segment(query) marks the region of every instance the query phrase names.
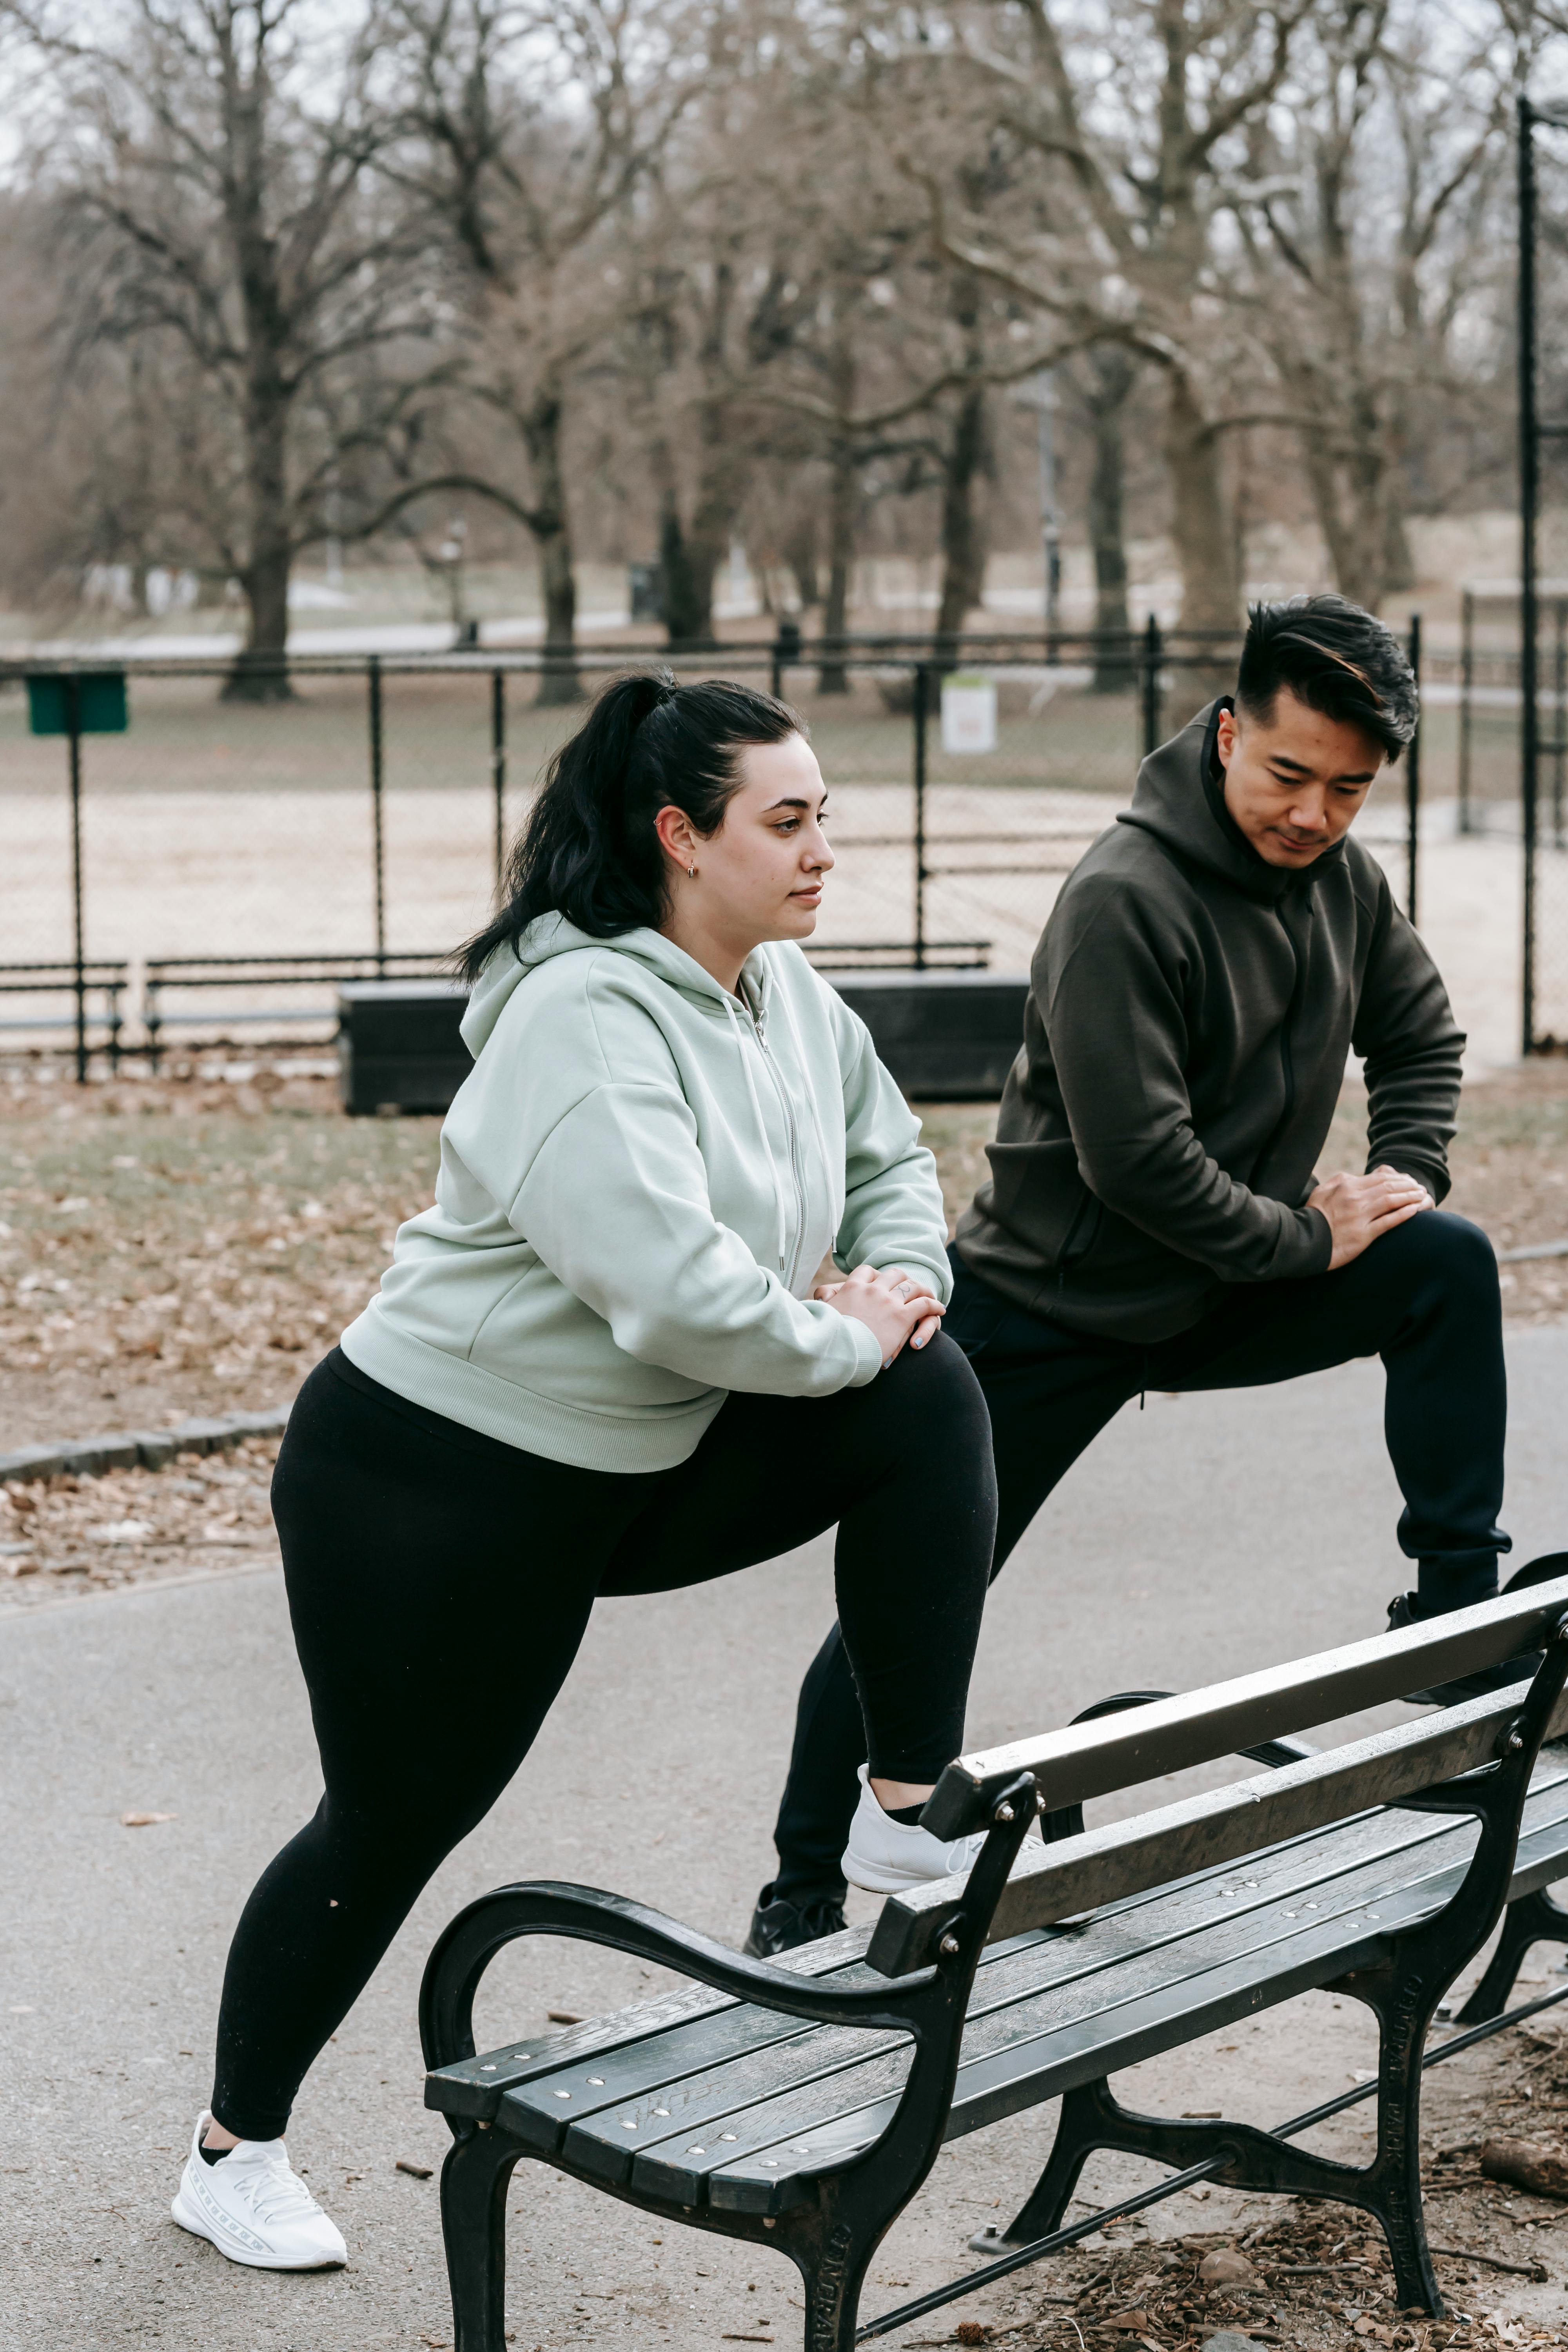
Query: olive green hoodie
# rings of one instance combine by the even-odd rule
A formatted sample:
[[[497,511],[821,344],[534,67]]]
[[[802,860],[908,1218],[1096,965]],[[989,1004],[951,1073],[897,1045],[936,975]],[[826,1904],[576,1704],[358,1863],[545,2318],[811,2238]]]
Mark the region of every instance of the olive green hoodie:
[[[943,1204],[932,1159],[862,1024],[792,944],[763,946],[746,960],[739,1002],[680,949],[650,929],[597,940],[552,914],[492,958],[476,986],[461,1028],[476,1061],[443,1123],[435,1205],[403,1226],[378,1295],[341,1340],[349,1360],[398,1394],[521,1449],[580,1466],[623,1473],[660,1470],[689,1457],[731,1389],[787,1396],[826,1395],[875,1378],[881,1354],[869,1328],[808,1297],[820,1263],[831,1248],[840,1266],[900,1264],[949,1297]]]
[[[1188,1328],[1219,1298],[1223,1285],[1305,1277],[1326,1270],[1332,1244],[1328,1222],[1310,1199],[1351,1051],[1363,1056],[1369,1099],[1369,1168],[1386,1161],[1445,1197],[1464,1042],[1430,953],[1396,906],[1379,864],[1349,833],[1302,871],[1273,867],[1255,852],[1226,811],[1215,751],[1220,701],[1142,763],[1131,805],[1087,853],[1061,890],[1034,956],[1022,1048],[1005,1085],[987,1181],[960,1222],[956,1243],[963,1262],[1016,1305],[1079,1331],[1148,1345]]]

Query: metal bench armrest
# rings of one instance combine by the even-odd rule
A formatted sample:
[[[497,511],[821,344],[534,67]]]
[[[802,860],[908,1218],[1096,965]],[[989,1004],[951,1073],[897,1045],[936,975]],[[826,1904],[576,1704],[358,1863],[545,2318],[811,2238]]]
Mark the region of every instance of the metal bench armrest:
[[[926,1968],[905,1979],[837,1991],[819,1987],[814,1980],[743,1956],[660,1912],[613,1893],[565,1882],[521,1882],[498,1888],[473,1902],[450,1923],[433,1949],[421,1987],[420,2026],[426,2064],[434,2070],[473,2055],[471,2004],[485,1970],[501,1948],[519,1937],[544,1934],[598,1943],[694,1979],[722,1993],[814,2022],[904,2028],[904,2002],[931,1982],[935,1970]]]
[[[1033,1782],[1026,1779],[1005,1794],[987,1843],[953,1911],[946,1944],[935,1963],[898,1978],[841,1990],[740,1954],[654,1909],[605,1891],[559,1882],[523,1882],[494,1890],[466,1907],[443,1932],[427,1962],[420,1991],[420,2030],[426,2066],[433,2072],[475,2055],[471,2006],[483,1973],[502,1947],[521,1937],[544,1933],[595,1942],[681,1973],[735,1999],[815,2023],[890,2029],[924,2038],[932,2016],[927,1996],[959,1964],[972,1973],[1012,1861],[1036,1811]]]

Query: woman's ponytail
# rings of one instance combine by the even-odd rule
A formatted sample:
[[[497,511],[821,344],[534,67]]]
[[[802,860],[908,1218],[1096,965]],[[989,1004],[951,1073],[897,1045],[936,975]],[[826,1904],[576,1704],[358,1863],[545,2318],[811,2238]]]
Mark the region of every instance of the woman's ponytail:
[[[658,928],[668,913],[665,860],[654,824],[660,807],[677,804],[703,836],[716,831],[738,780],[737,755],[749,744],[778,741],[802,730],[798,717],[783,702],[738,683],[709,680],[680,687],[668,669],[616,678],[598,695],[583,727],[552,756],[543,786],[513,845],[503,877],[504,903],[495,920],[467,943],[455,960],[458,974],[471,984],[500,947],[515,944],[538,916],[557,910],[592,937],[609,938],[643,926]]]

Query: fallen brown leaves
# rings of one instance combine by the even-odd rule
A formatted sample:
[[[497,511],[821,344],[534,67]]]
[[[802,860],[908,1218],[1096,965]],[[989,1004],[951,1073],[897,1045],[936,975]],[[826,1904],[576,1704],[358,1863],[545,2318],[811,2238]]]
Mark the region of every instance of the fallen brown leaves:
[[[1020,2324],[964,2323],[988,2331],[959,2341],[1001,2341],[1052,2352],[1130,2352],[1138,2341],[1161,2352],[1195,2352],[1213,2336],[1287,2348],[1287,2352],[1354,2352],[1385,2346],[1392,2352],[1481,2352],[1500,2343],[1553,2352],[1568,2339],[1557,2327],[1487,2308],[1506,2284],[1488,2274],[1483,2256],[1447,2251],[1436,2265],[1451,2315],[1441,2322],[1398,2310],[1392,2271],[1382,2234],[1343,2207],[1283,2205],[1271,2221],[1249,2228],[1078,2250],[1049,2263],[1049,2293],[1019,2279],[1016,2308],[1031,2315]],[[1539,2265],[1510,2264],[1526,2275]]]
[[[397,1223],[430,1202],[437,1162],[436,1121],[349,1121],[340,1110],[331,1080],[260,1074],[245,1085],[124,1080],[112,1087],[0,1083],[0,1439],[6,1445],[162,1423],[250,1403],[284,1402],[370,1297],[388,1259]]]
[[[268,1493],[279,1440],[252,1438],[226,1455],[182,1454],[165,1472],[126,1469],[87,1479],[68,1473],[46,1483],[11,1483],[0,1489],[0,1606],[32,1604],[64,1591],[104,1590],[205,1569],[277,1558]]]

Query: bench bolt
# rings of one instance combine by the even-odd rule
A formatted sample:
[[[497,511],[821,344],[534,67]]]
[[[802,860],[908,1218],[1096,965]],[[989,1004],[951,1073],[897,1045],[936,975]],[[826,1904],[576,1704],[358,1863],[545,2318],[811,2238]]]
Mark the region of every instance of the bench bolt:
[[[1010,1823],[1015,1817],[1012,1806],[1006,1803],[1003,1803],[997,1806],[994,1818],[999,1822]]]
[[[961,1948],[958,1937],[951,1932],[942,1937],[939,1946],[939,1952],[945,1957],[956,1957]]]

